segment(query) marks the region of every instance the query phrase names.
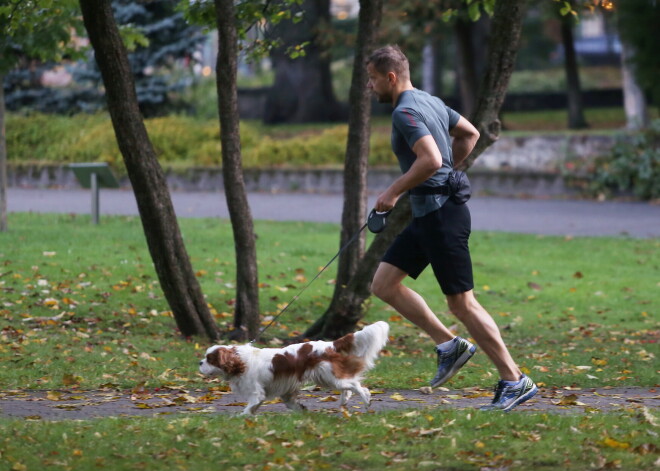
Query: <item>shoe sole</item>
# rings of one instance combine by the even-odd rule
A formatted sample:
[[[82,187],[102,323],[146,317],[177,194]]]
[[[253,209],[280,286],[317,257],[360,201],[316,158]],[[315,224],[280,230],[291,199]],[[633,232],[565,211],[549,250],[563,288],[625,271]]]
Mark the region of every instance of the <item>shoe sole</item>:
[[[452,368],[446,376],[440,380],[430,383],[431,387],[436,387],[441,385],[445,383],[455,375],[458,371],[476,352],[476,346],[473,345],[465,351],[457,360]]]
[[[535,396],[538,391],[538,387],[534,384],[533,388],[529,391],[515,400],[514,402],[505,408],[501,409],[505,412],[508,412],[518,405],[523,403]]]

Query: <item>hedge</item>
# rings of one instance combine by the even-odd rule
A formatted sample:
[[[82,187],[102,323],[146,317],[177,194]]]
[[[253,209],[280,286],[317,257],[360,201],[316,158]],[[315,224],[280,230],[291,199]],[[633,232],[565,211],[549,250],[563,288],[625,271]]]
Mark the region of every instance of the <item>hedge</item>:
[[[125,171],[109,116],[105,114],[65,116],[38,114],[29,115],[7,114],[6,125],[8,159],[10,163],[37,164],[65,164],[75,162],[107,162],[117,171],[121,173]],[[335,124],[301,127],[268,127],[255,122],[242,122],[241,127],[241,138],[243,165],[247,168],[269,167],[342,166],[344,162],[347,133],[347,124]],[[221,165],[221,149],[218,120],[203,120],[188,116],[170,116],[145,120],[149,135],[162,166],[205,167]],[[378,129],[371,137],[370,165],[396,165],[396,160],[391,152],[389,129]]]

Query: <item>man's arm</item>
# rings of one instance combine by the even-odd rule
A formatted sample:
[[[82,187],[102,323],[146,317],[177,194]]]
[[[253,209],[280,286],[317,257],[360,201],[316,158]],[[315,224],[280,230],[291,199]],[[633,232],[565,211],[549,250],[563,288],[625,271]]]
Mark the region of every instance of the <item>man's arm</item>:
[[[416,159],[408,171],[392,183],[389,188],[379,196],[374,207],[378,211],[382,212],[391,210],[400,196],[407,191],[415,187],[424,182],[436,173],[442,166],[442,156],[435,141],[431,135],[426,135],[417,140],[411,149],[416,155]]]
[[[472,151],[478,140],[480,135],[478,131],[468,120],[461,116],[456,126],[450,130],[450,134],[453,138],[452,148],[452,152],[454,164],[454,168],[458,168],[463,160],[465,160]]]

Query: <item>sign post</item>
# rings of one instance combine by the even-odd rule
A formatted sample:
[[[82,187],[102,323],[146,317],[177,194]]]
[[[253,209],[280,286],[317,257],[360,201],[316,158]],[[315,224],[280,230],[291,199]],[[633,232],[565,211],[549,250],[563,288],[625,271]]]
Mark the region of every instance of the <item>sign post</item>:
[[[70,164],[69,166],[73,171],[77,179],[83,188],[90,188],[92,193],[92,203],[91,207],[92,217],[92,222],[99,225],[99,216],[100,202],[99,195],[101,187],[108,188],[119,188],[119,183],[111,171],[107,163],[103,162],[101,163],[80,163]]]

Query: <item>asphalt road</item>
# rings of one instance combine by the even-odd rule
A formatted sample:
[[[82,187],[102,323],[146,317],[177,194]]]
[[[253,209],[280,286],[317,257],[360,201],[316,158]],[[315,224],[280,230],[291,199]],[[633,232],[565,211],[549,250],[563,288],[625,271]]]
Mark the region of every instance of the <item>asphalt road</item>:
[[[637,238],[660,238],[660,205],[637,202],[603,202],[566,200],[516,199],[478,196],[472,198],[468,204],[471,210],[473,230],[499,231],[548,235],[579,236],[625,236]],[[279,220],[292,220],[340,223],[343,203],[342,195],[301,194],[295,193],[249,193],[248,198],[254,219]],[[27,189],[9,188],[8,195],[8,212],[66,213],[87,214],[91,213],[91,192],[86,190]],[[224,193],[172,192],[172,198],[178,217],[229,217]],[[137,207],[133,193],[127,190],[107,190],[101,190],[100,197],[101,218],[104,214],[123,215],[137,215]],[[369,202],[373,205],[376,197],[372,195]]]

